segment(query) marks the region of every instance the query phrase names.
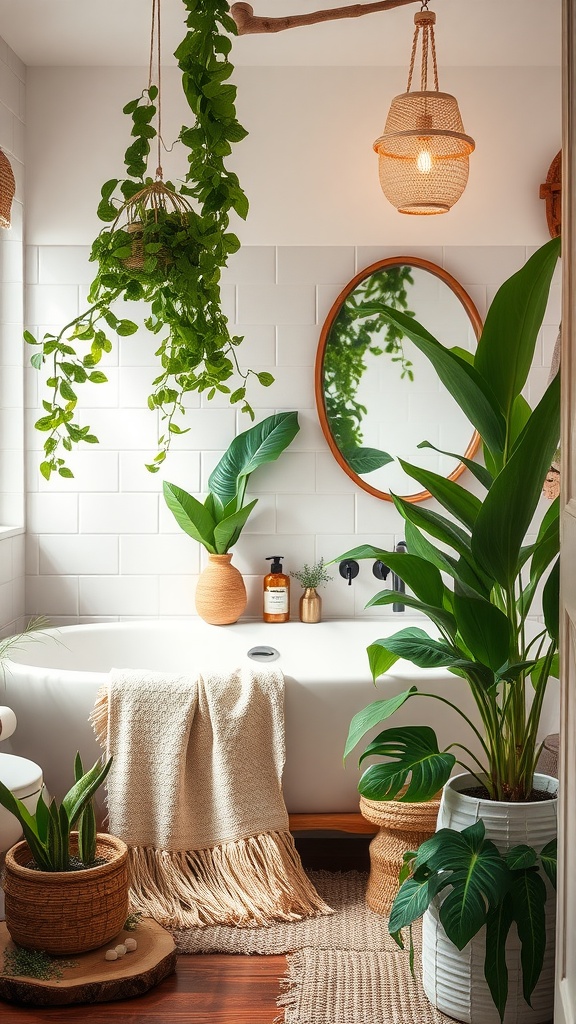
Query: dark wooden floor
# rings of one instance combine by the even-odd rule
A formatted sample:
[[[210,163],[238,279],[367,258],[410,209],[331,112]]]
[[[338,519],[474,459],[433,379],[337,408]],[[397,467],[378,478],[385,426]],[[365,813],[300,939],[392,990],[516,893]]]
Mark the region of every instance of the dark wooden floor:
[[[180,957],[176,973],[165,980],[144,996],[134,999],[95,1005],[84,1005],[38,1009],[17,1007],[0,1001],[0,1021],[4,1024],[108,1024],[223,1024],[271,1024],[280,1012],[275,1004],[279,990],[279,980],[285,972],[286,960],[284,956],[237,956],[212,954]]]
[[[281,1013],[275,1002],[281,989],[279,980],[286,972],[286,958],[282,956],[240,956],[212,954],[180,957],[176,972],[144,996],[135,999],[102,1004],[40,1009],[19,1007],[0,1001],[0,1024],[121,1024],[271,1024]],[[332,870],[368,870],[368,836],[351,839],[298,839],[297,844],[304,866],[310,869],[326,868]]]

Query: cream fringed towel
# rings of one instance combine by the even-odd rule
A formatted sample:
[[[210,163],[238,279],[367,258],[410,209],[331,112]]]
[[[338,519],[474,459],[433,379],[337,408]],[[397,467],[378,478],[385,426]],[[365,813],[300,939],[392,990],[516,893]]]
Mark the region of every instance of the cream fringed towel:
[[[224,675],[167,677],[153,672],[112,671],[108,685],[100,690],[90,719],[100,742],[114,761],[107,779],[110,832],[123,839],[130,848],[131,906],[163,925],[178,928],[222,924],[251,927],[333,912],[321,899],[305,875],[288,826],[288,818],[281,791],[281,776],[284,763],[283,674],[246,668]]]

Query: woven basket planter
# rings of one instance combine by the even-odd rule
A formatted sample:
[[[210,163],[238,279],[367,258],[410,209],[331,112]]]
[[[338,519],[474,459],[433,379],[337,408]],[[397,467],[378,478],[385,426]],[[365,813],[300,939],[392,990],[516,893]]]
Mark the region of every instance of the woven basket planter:
[[[366,901],[369,907],[378,914],[388,916],[398,889],[398,877],[405,853],[410,850],[416,850],[419,845],[434,834],[440,802],[439,798],[427,802],[415,803],[405,803],[398,801],[375,801],[360,797],[360,810],[365,819],[379,826],[379,831],[369,845],[370,869],[366,894]]]
[[[33,859],[26,841],[19,842],[7,852],[5,867],[5,911],[7,928],[13,941],[22,947],[57,955],[78,954],[104,945],[120,932],[128,915],[128,848],[119,838],[99,833],[97,837],[97,857],[106,858],[106,863],[78,871],[50,872],[33,869],[25,866]],[[71,848],[73,854],[77,850],[77,839],[73,833]]]

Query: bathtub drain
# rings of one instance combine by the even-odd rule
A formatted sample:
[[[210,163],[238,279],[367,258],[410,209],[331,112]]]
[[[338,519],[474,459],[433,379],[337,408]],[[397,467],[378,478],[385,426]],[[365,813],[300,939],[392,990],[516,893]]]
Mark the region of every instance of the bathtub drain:
[[[280,657],[279,651],[272,647],[268,646],[258,646],[250,649],[247,653],[248,657],[259,662],[271,662]]]

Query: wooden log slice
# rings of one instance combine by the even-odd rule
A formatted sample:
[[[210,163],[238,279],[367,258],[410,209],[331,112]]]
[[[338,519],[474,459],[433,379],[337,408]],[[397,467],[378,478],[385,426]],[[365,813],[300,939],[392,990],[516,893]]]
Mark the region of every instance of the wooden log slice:
[[[72,957],[78,966],[66,969],[61,979],[48,981],[22,976],[7,976],[0,973],[0,998],[19,1005],[52,1006],[80,1003],[97,1003],[130,998],[141,995],[156,985],[176,969],[177,952],[171,934],[151,919],[143,919],[134,931],[121,931],[116,938],[99,949]],[[104,957],[107,949],[113,948],[129,937],[135,938],[138,944],[137,949],[116,960],[106,961]],[[4,922],[0,922],[0,972],[4,969],[4,951],[14,947]]]

